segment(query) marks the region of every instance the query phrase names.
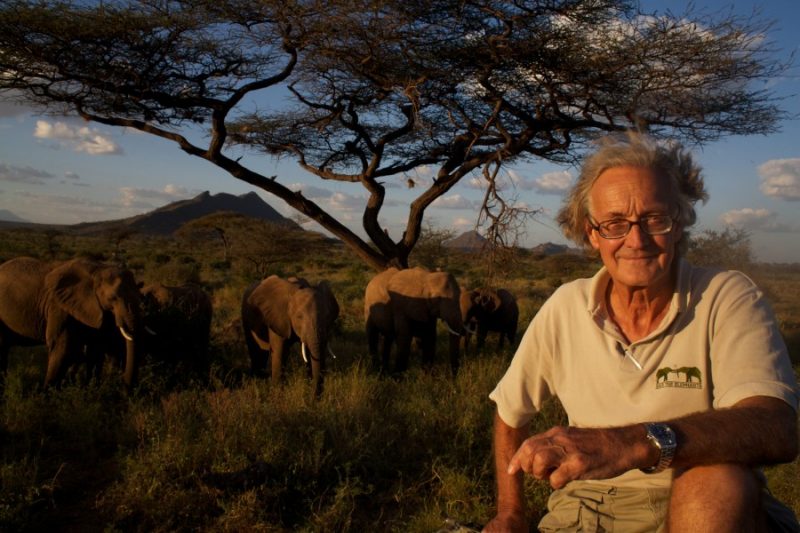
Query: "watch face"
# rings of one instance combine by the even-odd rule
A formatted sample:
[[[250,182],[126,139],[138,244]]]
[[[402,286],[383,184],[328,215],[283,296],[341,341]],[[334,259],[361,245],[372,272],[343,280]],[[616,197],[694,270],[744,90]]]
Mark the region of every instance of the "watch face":
[[[676,443],[674,432],[670,427],[664,424],[652,424],[648,428],[652,435],[660,442],[662,446],[674,446]]]

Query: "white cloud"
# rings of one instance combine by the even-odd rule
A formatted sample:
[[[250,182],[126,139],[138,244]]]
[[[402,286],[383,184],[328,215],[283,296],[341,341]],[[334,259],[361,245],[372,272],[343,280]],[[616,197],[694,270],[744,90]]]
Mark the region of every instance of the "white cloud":
[[[298,182],[286,186],[293,191],[300,191],[306,198],[313,199],[329,198],[334,194],[331,190]]]
[[[127,187],[119,188],[122,195],[120,203],[126,208],[149,209],[161,206],[174,201],[190,198],[197,193],[176,185],[168,184],[162,190]]]
[[[333,209],[344,211],[350,211],[361,208],[365,205],[365,200],[361,197],[346,194],[339,192],[335,192],[330,197],[327,204]]]
[[[458,232],[462,233],[468,230],[474,229],[476,220],[463,217],[456,217],[452,222],[452,228]]]
[[[80,176],[76,173],[72,171],[67,171],[63,174],[66,179],[75,180],[79,180]]]
[[[468,179],[464,182],[465,186],[472,189],[483,190],[485,189],[485,181],[482,177],[473,176]]]
[[[767,209],[742,208],[740,209],[727,211],[720,216],[720,220],[725,224],[740,227],[747,230],[754,230],[770,232],[785,232],[796,231],[791,226],[781,223],[777,220],[777,214]]]
[[[0,181],[19,182],[41,185],[47,180],[54,178],[55,176],[45,171],[32,168],[31,166],[21,167],[13,166],[0,163]]]
[[[10,205],[6,203],[4,207],[12,210],[24,219],[40,223],[70,224],[103,220],[110,220],[134,215],[137,211],[122,209],[118,203],[108,203],[90,199],[88,195],[74,196],[53,195],[24,192],[19,192],[9,196],[7,200],[14,203]]]
[[[82,152],[92,155],[119,155],[123,153],[123,149],[109,137],[95,129],[85,126],[76,127],[60,121],[52,123],[45,120],[37,120],[34,134],[36,138],[55,141],[61,147],[67,147],[77,152]]]
[[[573,182],[573,176],[567,171],[556,171],[543,174],[538,178],[533,181],[531,188],[542,194],[551,194],[560,195],[564,193],[569,189]]]
[[[767,161],[758,167],[758,172],[761,178],[761,183],[760,188],[761,192],[767,196],[775,197],[790,201],[800,201],[800,158],[793,158],[789,159],[779,159]]]
[[[475,207],[474,203],[459,194],[456,194],[448,196],[442,196],[436,199],[431,205],[431,207],[446,209],[474,209]]]

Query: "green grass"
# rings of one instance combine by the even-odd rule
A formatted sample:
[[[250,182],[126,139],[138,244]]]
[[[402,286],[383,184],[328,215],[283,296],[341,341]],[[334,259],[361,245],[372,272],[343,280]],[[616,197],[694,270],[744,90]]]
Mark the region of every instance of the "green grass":
[[[331,362],[323,396],[313,400],[296,352],[289,365],[286,385],[247,378],[247,363],[238,319],[241,291],[257,277],[249,261],[239,256],[221,266],[219,244],[130,238],[126,243],[126,259],[143,281],[167,274],[175,284],[183,277],[197,277],[213,294],[215,312],[211,335],[214,363],[208,380],[171,383],[158,367],[143,367],[140,386],[133,396],[122,395],[118,376],[109,371],[101,382],[41,392],[46,355],[42,347],[13,350],[7,385],[0,409],[0,531],[371,531],[432,532],[443,526],[446,517],[478,527],[494,515],[494,488],[491,442],[493,406],[487,397],[509,363],[512,351],[467,356],[456,379],[451,377],[444,356],[446,339],[440,338],[439,357],[432,371],[420,370],[418,356],[412,356],[410,370],[398,381],[369,373],[363,329],[363,288],[372,273],[336,246],[306,261],[302,274],[311,280],[330,279],[342,309],[338,333],[332,344],[338,357]],[[518,271],[501,282],[519,297],[522,329],[558,284],[578,276],[592,275],[598,264],[579,258],[538,258],[522,256]],[[800,268],[760,268],[758,281],[771,297],[797,370]],[[800,514],[800,460],[766,469],[773,493]],[[84,251],[104,256],[113,242],[62,237],[56,248],[60,258]],[[0,241],[0,255],[18,254],[23,242],[33,243],[27,254],[46,256],[46,239],[8,233]],[[454,253],[443,259],[465,285],[482,279],[484,267]],[[525,485],[533,516],[540,514],[550,490],[546,484],[529,479]],[[536,420],[536,432],[567,421],[555,401]],[[274,271],[291,271],[298,266],[279,264]]]

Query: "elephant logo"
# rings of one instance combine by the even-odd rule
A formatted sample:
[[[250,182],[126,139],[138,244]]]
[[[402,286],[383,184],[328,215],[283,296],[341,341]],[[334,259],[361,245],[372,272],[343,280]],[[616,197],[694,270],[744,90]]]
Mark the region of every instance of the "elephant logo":
[[[682,367],[674,368],[666,366],[657,370],[656,375],[656,388],[658,389],[667,387],[672,388],[685,388],[702,389],[702,373],[699,368],[686,366]]]

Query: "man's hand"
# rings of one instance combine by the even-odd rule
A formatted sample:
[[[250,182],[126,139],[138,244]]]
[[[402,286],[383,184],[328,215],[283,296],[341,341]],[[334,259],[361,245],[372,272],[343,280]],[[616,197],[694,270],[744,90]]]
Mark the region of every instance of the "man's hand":
[[[605,479],[617,476],[629,470],[656,462],[655,451],[647,442],[644,428],[641,424],[622,428],[590,428],[556,427],[526,439],[509,462],[507,473],[512,475],[521,470],[539,479],[548,480],[553,489],[560,489],[572,480],[585,479]]]
[[[499,512],[494,518],[484,526],[481,533],[526,533],[530,530],[524,512],[516,513],[507,513]]]

